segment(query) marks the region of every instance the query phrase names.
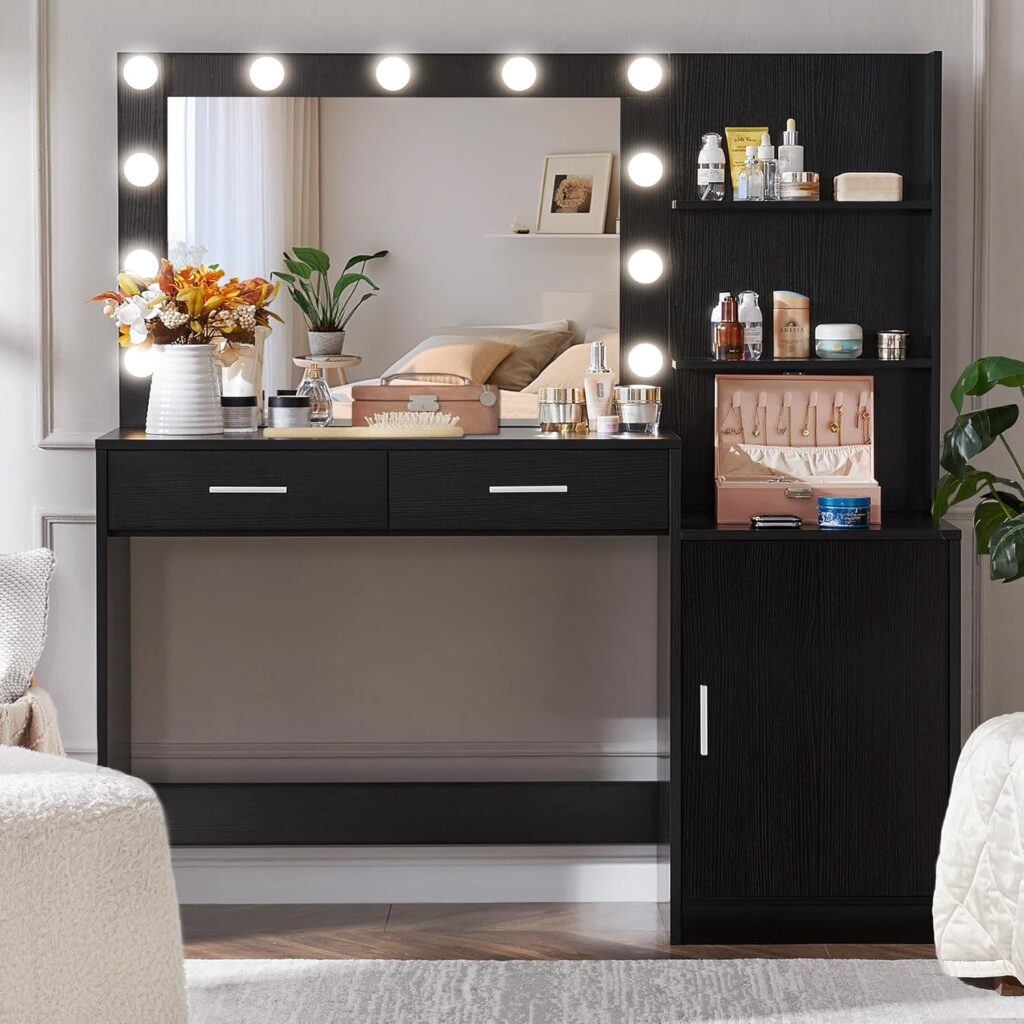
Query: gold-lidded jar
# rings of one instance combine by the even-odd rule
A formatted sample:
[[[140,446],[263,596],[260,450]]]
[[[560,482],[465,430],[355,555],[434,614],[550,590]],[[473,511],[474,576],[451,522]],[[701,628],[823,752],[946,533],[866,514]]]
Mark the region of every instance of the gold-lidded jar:
[[[662,406],[662,387],[654,385],[633,385],[616,385],[615,392],[615,402],[619,417],[621,430],[627,433],[638,433],[657,434]]]
[[[541,432],[555,432],[565,434],[586,431],[584,388],[578,387],[544,387],[538,389],[538,416]]]

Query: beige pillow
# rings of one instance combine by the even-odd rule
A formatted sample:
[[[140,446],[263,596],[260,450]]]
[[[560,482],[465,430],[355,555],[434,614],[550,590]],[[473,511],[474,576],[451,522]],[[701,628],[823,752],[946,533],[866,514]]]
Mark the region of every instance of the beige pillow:
[[[388,376],[412,373],[435,375],[438,382],[449,383],[442,375],[453,374],[467,378],[474,383],[481,384],[486,382],[494,370],[516,346],[508,342],[446,334],[427,338],[386,370],[382,376]]]
[[[499,365],[486,382],[508,391],[521,391],[558,355],[572,343],[574,336],[569,330],[549,330],[546,325],[540,325],[536,328],[518,327],[459,327],[448,329],[453,334],[512,343],[516,347]]]
[[[589,363],[589,345],[583,343],[569,347],[543,370],[529,385],[522,389],[524,393],[536,393],[541,387],[581,387],[586,369]],[[619,347],[617,333],[605,339],[608,364],[614,373],[616,383],[619,378]]]

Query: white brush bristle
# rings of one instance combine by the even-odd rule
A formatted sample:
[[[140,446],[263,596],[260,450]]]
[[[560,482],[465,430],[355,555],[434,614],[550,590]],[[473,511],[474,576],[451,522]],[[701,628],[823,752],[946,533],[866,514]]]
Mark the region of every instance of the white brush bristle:
[[[448,413],[437,411],[393,412],[378,412],[366,418],[367,425],[378,427],[453,427],[459,425],[460,417]]]

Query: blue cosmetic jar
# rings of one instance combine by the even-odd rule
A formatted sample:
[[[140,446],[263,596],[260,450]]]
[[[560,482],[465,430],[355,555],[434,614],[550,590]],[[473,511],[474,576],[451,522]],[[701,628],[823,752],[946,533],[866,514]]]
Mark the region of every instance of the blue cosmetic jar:
[[[823,497],[817,499],[818,517],[818,526],[824,528],[868,528],[871,502],[869,497]]]

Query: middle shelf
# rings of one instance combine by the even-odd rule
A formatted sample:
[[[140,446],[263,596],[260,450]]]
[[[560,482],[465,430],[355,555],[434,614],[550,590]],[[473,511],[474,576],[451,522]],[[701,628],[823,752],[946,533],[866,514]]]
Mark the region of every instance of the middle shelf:
[[[877,358],[863,357],[847,360],[833,360],[817,358],[805,359],[783,359],[763,358],[759,360],[727,361],[708,358],[687,358],[673,360],[673,369],[723,373],[812,373],[857,374],[869,370],[926,370],[932,368],[932,360],[928,358],[909,358],[902,360],[882,360]]]

